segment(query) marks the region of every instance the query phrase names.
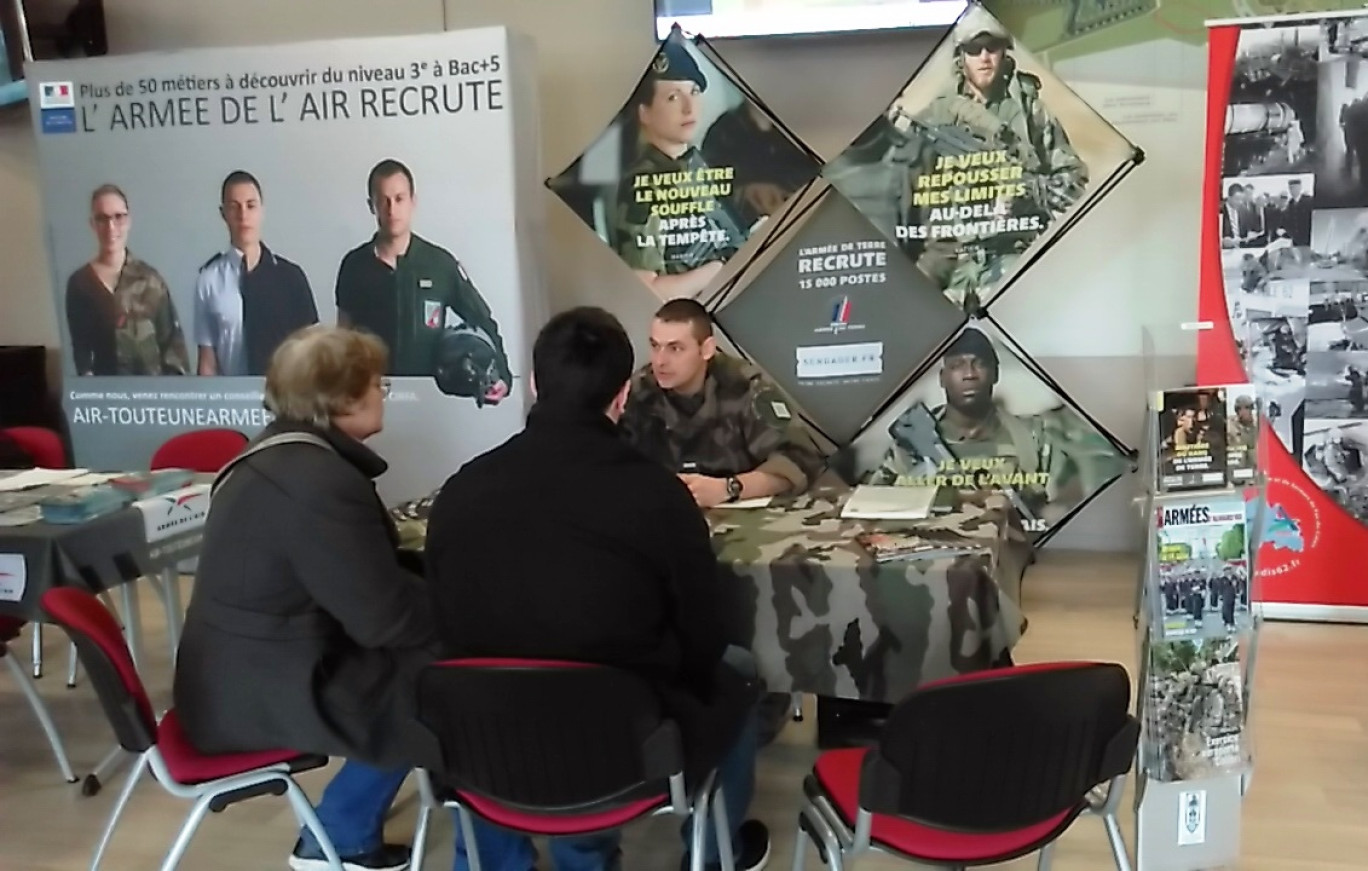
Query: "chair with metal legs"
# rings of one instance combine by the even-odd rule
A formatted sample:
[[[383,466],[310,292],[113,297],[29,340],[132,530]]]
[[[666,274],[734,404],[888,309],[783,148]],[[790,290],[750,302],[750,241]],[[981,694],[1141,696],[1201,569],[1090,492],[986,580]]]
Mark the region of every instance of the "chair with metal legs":
[[[56,430],[38,426],[3,427],[3,432],[23,451],[38,468],[53,469],[64,469],[71,467],[61,435]],[[44,657],[41,623],[33,623],[32,628],[32,674],[35,679],[42,678]],[[27,33],[20,27],[23,38],[27,40]],[[76,655],[72,652],[73,662]]]
[[[8,642],[18,639],[26,623],[16,618],[0,616],[0,655],[25,696],[48,740],[63,776],[68,783],[74,783],[76,779],[62,741],[48,710],[26,670],[17,660],[8,646]]]
[[[96,597],[75,587],[49,589],[42,597],[42,608],[76,645],[83,664],[121,747],[139,757],[119,796],[92,858],[91,871],[98,869],[120,817],[144,771],[150,769],[156,781],[170,794],[195,802],[161,867],[165,871],[176,868],[205,814],[260,795],[286,795],[300,825],[314,832],[333,871],[343,871],[342,863],[308,799],[292,775],[327,765],[328,757],[282,750],[216,755],[204,755],[193,748],[172,708],[157,720],[118,624]]]
[[[959,869],[998,864],[1037,852],[1040,871],[1048,870],[1055,841],[1082,813],[1101,815],[1118,871],[1131,871],[1130,859],[1116,818],[1126,775],[1133,764],[1140,724],[1130,713],[1130,680],[1122,666],[1109,663],[1049,663],[985,671],[927,684],[895,705],[874,747],[823,752],[805,783],[792,871],[802,871],[809,839],[831,871],[841,871],[865,853],[875,851],[942,868]]]
[[[438,805],[456,809],[472,871],[481,871],[473,819],[530,836],[581,836],[615,830],[649,816],[670,814],[690,821],[690,871],[702,871],[706,826],[713,825],[722,871],[734,871],[730,830],[723,795],[713,770],[686,787],[682,740],[677,724],[664,718],[657,693],[642,678],[617,669],[581,663],[507,659],[468,659],[438,663],[425,669],[418,682],[418,718],[440,745],[443,769],[434,776],[419,770],[421,805],[412,854],[412,871],[422,870],[431,813]]]

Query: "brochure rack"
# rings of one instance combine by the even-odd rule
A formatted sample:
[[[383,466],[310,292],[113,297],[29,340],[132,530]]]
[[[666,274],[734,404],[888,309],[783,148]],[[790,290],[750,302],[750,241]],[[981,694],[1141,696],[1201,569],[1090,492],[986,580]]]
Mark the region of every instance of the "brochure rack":
[[[1138,645],[1137,714],[1143,728],[1136,764],[1136,864],[1138,871],[1200,871],[1236,864],[1240,851],[1242,801],[1254,767],[1250,723],[1252,677],[1261,619],[1258,602],[1256,559],[1265,503],[1262,423],[1249,427],[1248,402],[1240,402],[1241,415],[1236,419],[1236,401],[1253,395],[1255,416],[1262,406],[1250,385],[1185,385],[1181,373],[1160,371],[1191,347],[1195,364],[1196,333],[1210,325],[1190,324],[1144,329],[1147,397],[1136,502],[1144,532],[1144,555],[1137,585],[1135,618]],[[1174,474],[1203,465],[1191,457],[1200,453],[1227,474]],[[1192,407],[1180,407],[1185,396],[1192,398]]]

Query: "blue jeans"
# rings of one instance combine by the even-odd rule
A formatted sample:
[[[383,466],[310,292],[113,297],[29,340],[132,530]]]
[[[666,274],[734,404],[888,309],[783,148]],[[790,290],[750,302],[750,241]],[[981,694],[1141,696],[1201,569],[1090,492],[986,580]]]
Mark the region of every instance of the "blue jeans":
[[[755,761],[758,750],[759,717],[757,709],[752,709],[735,744],[719,764],[717,773],[734,847],[738,828],[744,820],[754,792]],[[555,871],[619,871],[621,865],[620,832],[613,831],[594,835],[548,839]],[[538,856],[529,837],[487,824],[472,815],[472,823],[479,851],[481,871],[533,871]],[[754,661],[749,652],[734,647],[728,649],[725,660],[746,677],[754,678]],[[705,821],[704,864],[718,863],[715,829],[710,819]],[[457,842],[454,871],[471,871],[465,841],[456,819]],[[683,825],[681,833],[687,852],[692,824],[691,820]]]
[[[316,807],[316,812],[324,830],[332,841],[340,857],[345,858],[363,855],[379,848],[383,842],[383,826],[386,815],[404,781],[410,773],[411,768],[382,769],[348,759],[330,781]],[[300,834],[301,844],[300,855],[307,858],[321,858],[323,853],[314,835],[305,828]]]

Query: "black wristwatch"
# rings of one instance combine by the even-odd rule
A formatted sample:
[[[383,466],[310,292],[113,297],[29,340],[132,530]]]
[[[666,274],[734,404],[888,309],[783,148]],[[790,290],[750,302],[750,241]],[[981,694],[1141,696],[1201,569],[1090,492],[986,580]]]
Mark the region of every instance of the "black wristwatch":
[[[726,478],[726,486],[728,497],[726,501],[729,503],[737,502],[742,494],[743,486],[738,477],[734,476],[730,476]]]

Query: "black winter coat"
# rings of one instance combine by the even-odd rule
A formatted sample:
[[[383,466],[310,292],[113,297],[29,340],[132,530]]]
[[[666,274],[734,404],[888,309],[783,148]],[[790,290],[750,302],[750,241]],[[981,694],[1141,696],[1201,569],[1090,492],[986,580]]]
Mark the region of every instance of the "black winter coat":
[[[302,430],[323,437],[334,450],[311,444],[274,445],[241,461],[217,487],[207,519],[195,586],[180,644],[174,690],[176,708],[192,743],[203,752],[220,753],[280,748],[353,758],[379,766],[423,764],[434,759],[429,740],[413,720],[416,670],[432,659],[434,635],[420,579],[399,565],[394,527],[372,483],[388,466],[369,448],[339,432],[275,423],[261,435]]]
[[[615,666],[643,675],[658,688],[666,712],[681,725],[690,781],[717,763],[732,744],[757,690],[723,663],[730,597],[724,596],[706,522],[683,482],[629,445],[606,416],[538,405],[531,411],[525,431],[469,463],[445,483],[430,512],[425,549],[427,573],[444,656],[570,659]]]

